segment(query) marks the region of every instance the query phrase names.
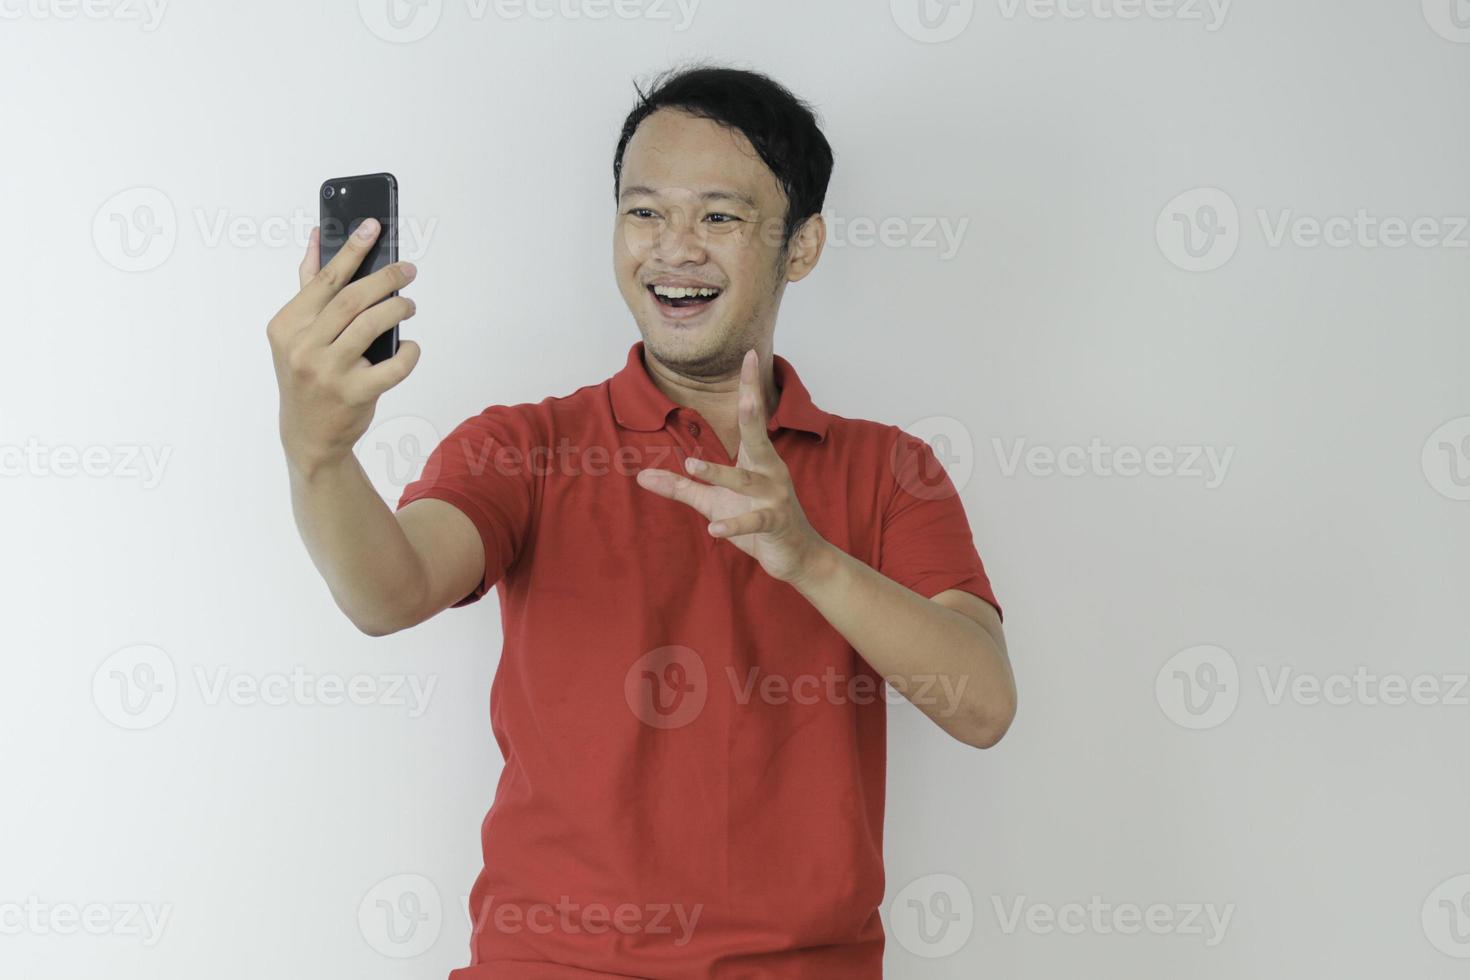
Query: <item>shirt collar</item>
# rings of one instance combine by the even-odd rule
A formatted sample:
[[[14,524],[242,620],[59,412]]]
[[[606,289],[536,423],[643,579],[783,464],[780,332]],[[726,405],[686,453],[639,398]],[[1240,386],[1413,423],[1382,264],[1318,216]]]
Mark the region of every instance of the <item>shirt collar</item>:
[[[614,417],[622,427],[642,431],[656,431],[663,428],[669,413],[680,407],[653,383],[643,362],[644,344],[640,339],[631,346],[625,366],[610,379],[609,388]],[[773,369],[776,383],[780,390],[777,407],[768,422],[768,431],[773,433],[782,427],[812,433],[821,439],[826,436],[830,415],[816,407],[792,365],[779,355],[773,355]]]

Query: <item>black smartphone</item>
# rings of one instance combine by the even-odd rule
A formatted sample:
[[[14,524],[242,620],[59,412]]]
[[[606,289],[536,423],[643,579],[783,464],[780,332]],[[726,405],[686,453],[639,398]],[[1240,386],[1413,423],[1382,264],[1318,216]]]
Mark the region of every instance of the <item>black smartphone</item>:
[[[389,172],[335,178],[322,183],[319,191],[320,209],[320,265],[325,266],[345,244],[347,237],[368,217],[376,218],[380,226],[379,235],[352,278],[354,282],[398,261],[398,198],[396,178]],[[363,355],[374,365],[391,357],[398,351],[398,329],[396,325],[379,335],[367,349]]]

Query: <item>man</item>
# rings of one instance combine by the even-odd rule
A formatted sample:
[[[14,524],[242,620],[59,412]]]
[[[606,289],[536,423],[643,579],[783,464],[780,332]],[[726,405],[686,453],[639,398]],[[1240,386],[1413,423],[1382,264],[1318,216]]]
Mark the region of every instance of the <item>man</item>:
[[[830,415],[816,406],[791,365],[772,351],[783,290],[816,267],[826,238],[822,209],[833,157],[810,109],[774,81],[753,72],[700,67],[663,76],[630,113],[615,155],[614,273],[642,337],[610,380],[535,404],[492,406],[461,424],[435,450],[392,512],[375,493],[352,454],[380,395],[410,373],[420,353],[413,341],[376,366],[360,356],[375,335],[414,313],[411,299],[385,296],[413,281],[414,267],[402,262],[344,288],[374,234],[355,240],[321,270],[315,236],[300,270],[301,290],[269,325],[281,394],[281,426],[299,531],[338,605],[364,633],[390,634],[499,588],[505,642],[491,696],[492,727],[506,762],[483,832],[485,865],[472,891],[472,963],[451,978],[868,978],[881,976],[886,683],[903,693],[953,737],[980,748],[995,744],[1011,724],[1016,698],[997,605],[956,492],[927,445],[892,426]]]

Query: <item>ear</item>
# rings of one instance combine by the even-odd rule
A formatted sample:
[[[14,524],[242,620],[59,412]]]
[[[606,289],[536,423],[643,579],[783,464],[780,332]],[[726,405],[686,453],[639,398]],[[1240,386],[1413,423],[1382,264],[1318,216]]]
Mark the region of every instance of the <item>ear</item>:
[[[807,276],[816,265],[822,253],[826,238],[826,229],[824,217],[819,212],[806,218],[788,244],[785,266],[785,279],[790,282],[799,281]]]

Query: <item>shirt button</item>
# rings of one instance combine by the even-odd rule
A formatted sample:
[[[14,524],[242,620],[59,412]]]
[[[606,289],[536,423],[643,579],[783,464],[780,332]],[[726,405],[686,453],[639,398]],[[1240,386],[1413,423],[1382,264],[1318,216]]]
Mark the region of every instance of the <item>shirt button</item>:
[[[701,430],[699,425],[694,422],[689,422],[687,425],[687,429],[692,436],[698,437]]]

